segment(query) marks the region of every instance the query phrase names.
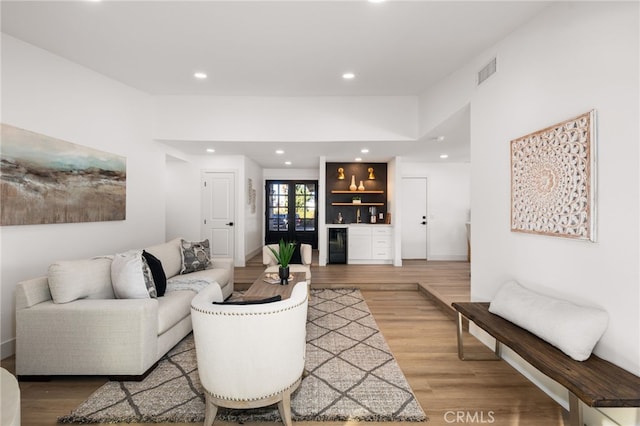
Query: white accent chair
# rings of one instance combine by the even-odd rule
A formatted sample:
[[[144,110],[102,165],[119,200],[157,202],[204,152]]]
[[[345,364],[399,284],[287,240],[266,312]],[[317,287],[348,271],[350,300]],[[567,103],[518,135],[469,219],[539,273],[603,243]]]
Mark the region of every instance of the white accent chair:
[[[309,244],[300,244],[300,253],[302,264],[289,264],[290,272],[293,273],[304,273],[308,286],[311,282],[311,271],[310,266],[312,262],[312,246]],[[263,264],[266,266],[265,273],[278,273],[278,262],[269,248],[269,247],[273,248],[276,252],[279,252],[279,244],[272,244],[263,246]]]
[[[284,425],[292,425],[290,397],[293,391],[299,386],[304,368],[306,344],[306,325],[308,301],[307,283],[301,282],[295,285],[290,298],[275,302],[249,305],[222,304],[223,296],[218,286],[208,286],[194,297],[191,304],[191,312],[199,375],[206,397],[205,425],[212,426],[219,406],[229,408],[242,409],[262,407],[277,403]]]
[[[0,393],[1,397],[0,414],[1,419],[0,424],[3,426],[20,426],[21,422],[20,387],[16,378],[4,368],[0,368]]]

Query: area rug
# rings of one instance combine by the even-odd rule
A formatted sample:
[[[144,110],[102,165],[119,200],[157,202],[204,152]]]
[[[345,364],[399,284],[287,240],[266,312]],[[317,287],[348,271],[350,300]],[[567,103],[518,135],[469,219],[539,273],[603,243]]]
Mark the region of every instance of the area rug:
[[[292,418],[296,421],[425,421],[426,417],[391,352],[359,290],[355,289],[313,289],[309,304],[307,330],[306,370],[308,374],[292,397]],[[160,360],[159,365],[142,382],[107,382],[69,415],[57,419],[61,423],[115,423],[204,422],[204,397],[197,370],[193,337],[191,333]],[[242,423],[269,421],[281,421],[277,407],[273,406],[250,410],[219,409],[216,419]]]

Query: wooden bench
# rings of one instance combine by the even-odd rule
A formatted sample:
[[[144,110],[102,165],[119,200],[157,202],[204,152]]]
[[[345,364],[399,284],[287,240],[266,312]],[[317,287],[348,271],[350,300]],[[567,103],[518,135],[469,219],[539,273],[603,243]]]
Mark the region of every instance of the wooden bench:
[[[453,308],[458,312],[457,336],[458,340],[458,355],[461,360],[500,359],[502,345],[507,346],[523,359],[541,372],[562,385],[569,391],[570,419],[570,426],[584,426],[580,401],[591,407],[640,407],[640,377],[592,354],[586,361],[575,361],[558,349],[524,329],[488,311],[489,303],[452,303]],[[463,324],[465,318],[495,338],[494,354],[479,356],[464,355]]]

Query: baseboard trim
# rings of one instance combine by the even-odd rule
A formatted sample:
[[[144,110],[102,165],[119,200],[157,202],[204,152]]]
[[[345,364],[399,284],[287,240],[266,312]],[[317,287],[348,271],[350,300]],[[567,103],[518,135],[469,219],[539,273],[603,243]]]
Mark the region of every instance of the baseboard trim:
[[[467,261],[467,255],[429,255],[428,259],[426,260],[431,261]]]
[[[245,264],[249,262],[249,260],[250,260],[259,255],[261,255],[263,248],[261,247],[258,248],[246,254],[245,255]]]

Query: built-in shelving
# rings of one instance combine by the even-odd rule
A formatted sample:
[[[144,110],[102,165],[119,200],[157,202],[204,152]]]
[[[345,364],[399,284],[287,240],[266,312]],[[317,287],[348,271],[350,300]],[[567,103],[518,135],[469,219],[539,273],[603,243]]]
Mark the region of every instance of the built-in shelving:
[[[365,223],[369,223],[372,215],[377,215],[376,221],[384,222],[384,218],[387,214],[386,208],[388,204],[387,196],[388,192],[387,181],[387,163],[369,163],[355,162],[353,163],[326,163],[325,184],[326,184],[325,215],[327,224],[338,222],[345,223],[356,223],[360,215]],[[359,184],[360,190],[354,188],[351,184]],[[369,179],[370,175],[374,179]]]
[[[363,202],[359,203],[347,202],[332,202],[331,205],[334,206],[383,206],[386,204],[384,203],[377,203]]]
[[[359,190],[355,191],[345,190],[332,190],[331,193],[334,194],[352,194],[356,195],[359,194],[384,194],[384,191],[380,190]]]

